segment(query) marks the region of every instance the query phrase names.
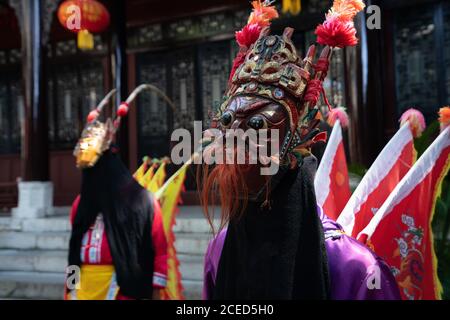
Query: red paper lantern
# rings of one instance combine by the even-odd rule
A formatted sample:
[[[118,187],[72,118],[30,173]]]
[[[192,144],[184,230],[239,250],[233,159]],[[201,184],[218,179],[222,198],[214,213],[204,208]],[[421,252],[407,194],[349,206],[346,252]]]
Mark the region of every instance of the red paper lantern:
[[[93,37],[91,33],[98,33],[103,31],[108,28],[110,21],[110,16],[108,11],[104,5],[95,0],[66,0],[59,6],[57,14],[59,21],[64,28],[78,34],[78,47],[82,49],[93,49]]]

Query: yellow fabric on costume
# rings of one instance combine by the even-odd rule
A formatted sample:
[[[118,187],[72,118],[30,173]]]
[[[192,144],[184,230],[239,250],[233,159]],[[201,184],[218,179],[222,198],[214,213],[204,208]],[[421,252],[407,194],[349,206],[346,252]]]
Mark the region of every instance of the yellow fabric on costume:
[[[115,273],[114,266],[110,265],[81,265],[80,284],[80,289],[76,289],[76,297],[70,297],[79,300],[113,300],[117,295],[119,288],[115,279]]]

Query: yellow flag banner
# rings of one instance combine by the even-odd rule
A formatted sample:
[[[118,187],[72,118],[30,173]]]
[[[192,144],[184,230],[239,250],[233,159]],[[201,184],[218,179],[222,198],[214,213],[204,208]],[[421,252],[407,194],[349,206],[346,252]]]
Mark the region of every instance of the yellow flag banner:
[[[133,176],[140,184],[143,178],[145,173],[148,169],[149,164],[148,159],[149,161],[148,157],[144,157],[143,162],[136,172],[135,172]]]
[[[176,254],[176,250],[174,245],[175,241],[175,236],[173,231],[173,227],[175,223],[175,219],[178,212],[178,205],[181,200],[180,195],[185,181],[186,171],[190,163],[186,163],[172,176],[166,182],[155,194],[156,199],[158,199],[161,206],[163,225],[167,240],[168,266],[168,278],[167,285],[162,294],[162,299],[167,300],[184,300],[183,287],[181,281],[181,274],[179,270],[179,262]]]
[[[155,193],[161,188],[165,180],[166,176],[166,172],[165,168],[166,166],[166,162],[162,162],[161,164],[154,175],[152,179],[148,185],[147,188],[150,192]]]
[[[157,168],[157,163],[153,163],[144,175],[141,180],[142,181],[138,181],[141,185],[142,186],[147,189],[147,188],[153,177],[155,172],[156,166]]]

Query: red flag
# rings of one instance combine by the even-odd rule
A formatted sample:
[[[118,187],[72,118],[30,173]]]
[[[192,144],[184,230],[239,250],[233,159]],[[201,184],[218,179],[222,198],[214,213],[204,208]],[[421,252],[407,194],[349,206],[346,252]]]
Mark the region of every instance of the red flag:
[[[395,276],[401,292],[402,298],[411,300],[426,299],[441,299],[442,288],[437,276],[437,262],[433,245],[433,236],[431,225],[437,198],[440,194],[442,182],[450,167],[450,128],[446,128],[425,152],[392,192],[367,226],[358,236],[359,239],[364,240],[390,265]]]
[[[414,148],[413,137],[408,123],[405,123],[384,148],[363,178],[343,210],[337,221],[344,229],[346,233],[355,237],[370,221],[389,195],[412,166],[415,161],[416,153]]]
[[[322,207],[325,213],[332,219],[336,220],[349,199],[351,194],[350,190],[347,163],[342,135],[342,128],[338,119],[333,127],[329,140],[320,164],[317,171],[315,179],[315,190],[318,204]]]

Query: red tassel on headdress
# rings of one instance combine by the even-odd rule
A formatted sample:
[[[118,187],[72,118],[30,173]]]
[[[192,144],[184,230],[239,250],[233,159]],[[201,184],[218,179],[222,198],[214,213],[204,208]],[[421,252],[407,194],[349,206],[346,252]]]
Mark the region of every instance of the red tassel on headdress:
[[[327,45],[331,47],[335,47],[342,48],[348,46],[353,46],[357,44],[358,40],[356,36],[356,31],[353,20],[357,13],[365,7],[364,3],[360,0],[334,0],[333,6],[327,14],[325,22],[317,27],[315,33],[317,36],[317,42],[323,45]]]
[[[246,55],[246,53],[247,53],[245,49],[241,49],[244,47],[242,47],[233,61],[232,69],[231,70],[229,79],[230,83],[236,71],[241,64],[244,63]]]
[[[252,44],[256,42],[261,32],[262,28],[260,25],[256,24],[247,24],[243,29],[235,33],[236,40],[240,47],[244,47],[249,48]]]
[[[273,2],[267,0],[263,2],[257,0],[252,2],[253,9],[250,15],[246,26],[241,30],[236,33],[236,40],[240,47],[248,48],[257,41],[263,28],[270,25],[271,21],[279,16],[277,11],[275,7],[270,5]]]
[[[355,46],[358,42],[356,35],[356,30],[354,26],[353,22],[344,22],[338,19],[334,18],[325,21],[325,22],[317,27],[315,33],[317,36],[317,42],[322,45],[327,45],[333,47],[342,48],[348,46]]]

